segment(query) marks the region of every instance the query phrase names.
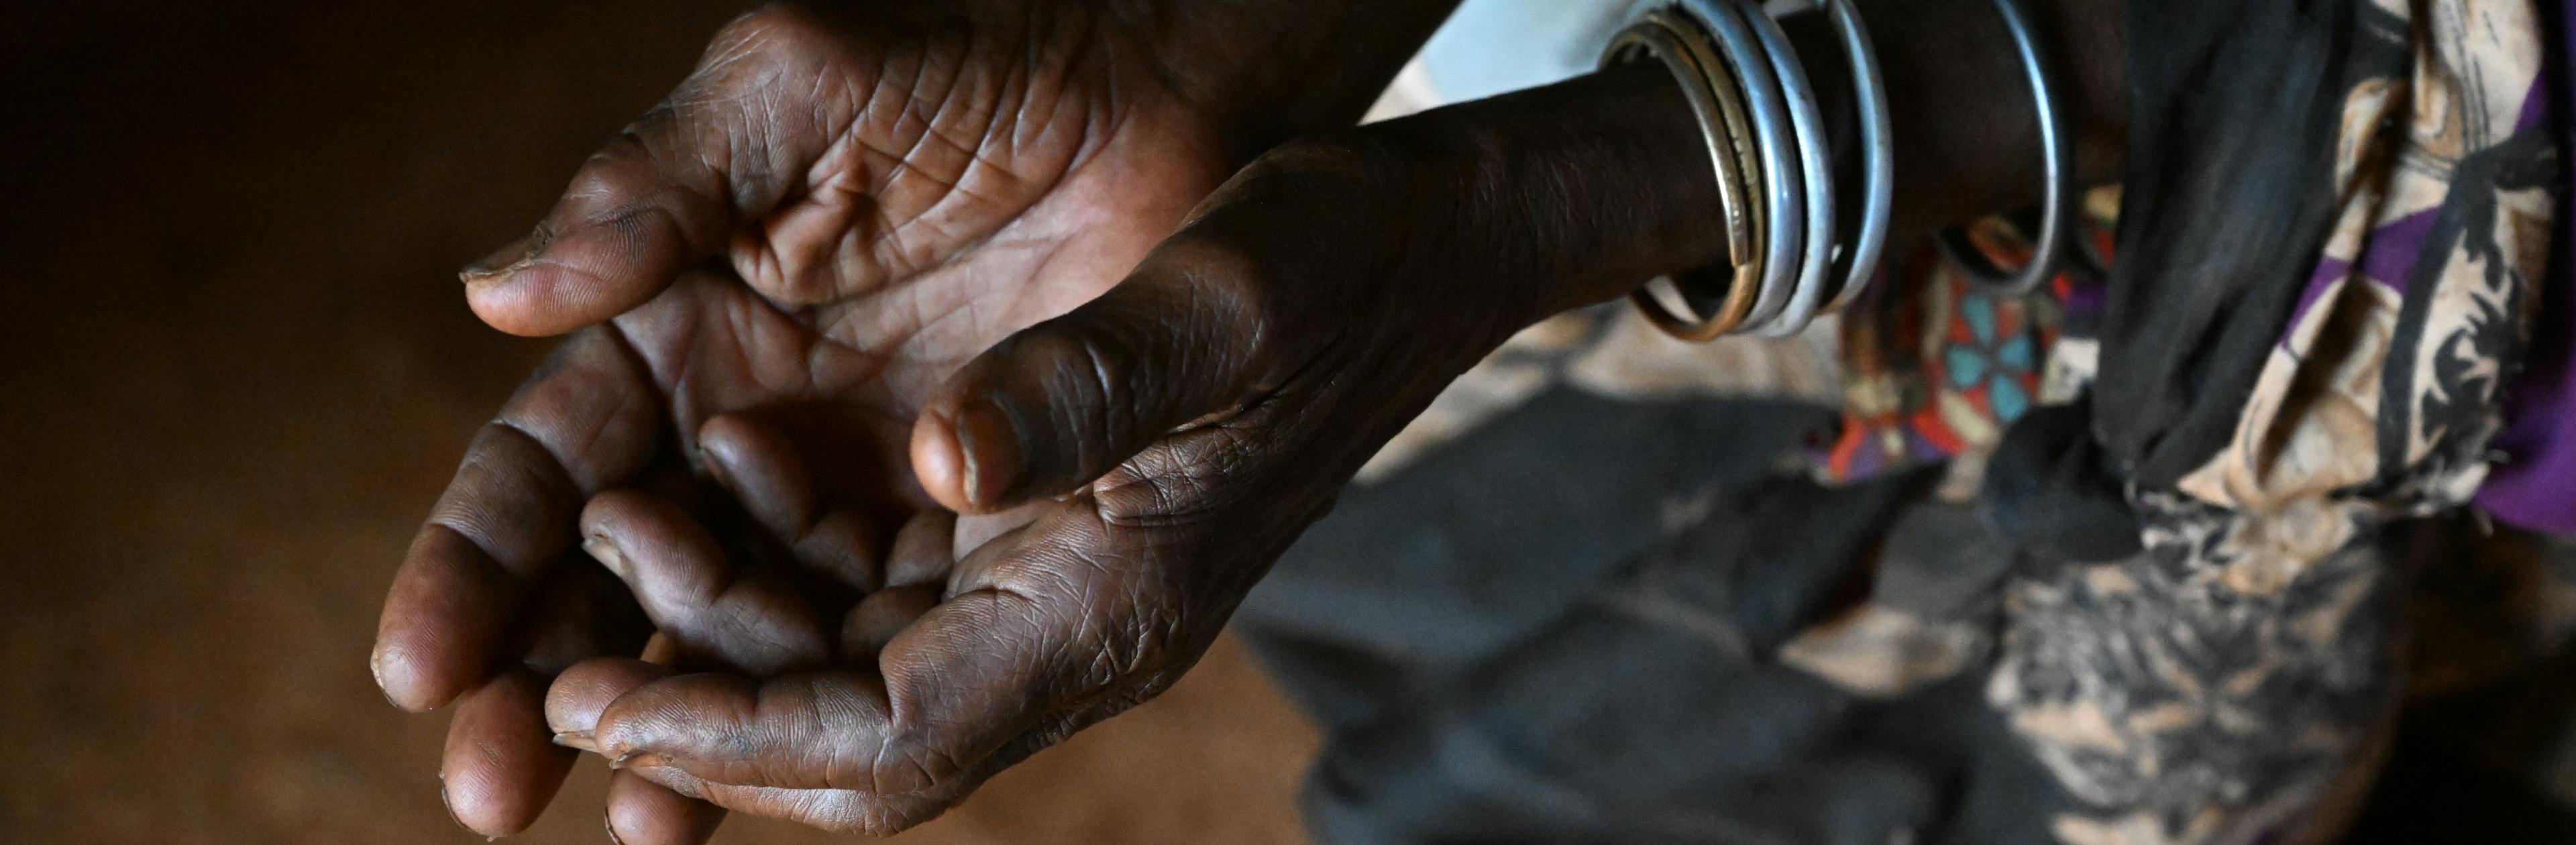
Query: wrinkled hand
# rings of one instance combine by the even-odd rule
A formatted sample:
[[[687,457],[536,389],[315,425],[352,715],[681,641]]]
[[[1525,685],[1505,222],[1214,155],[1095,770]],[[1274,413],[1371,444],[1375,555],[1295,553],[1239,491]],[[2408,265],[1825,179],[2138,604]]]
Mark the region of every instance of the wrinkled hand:
[[[1129,268],[1256,144],[1307,125],[1351,120],[1440,10],[1416,10],[1388,25],[1391,59],[1358,60],[1322,48],[1355,4],[1041,3],[978,1],[777,6],[731,24],[675,94],[595,156],[531,236],[465,273],[470,305],[497,328],[536,335],[581,328],[480,433],[396,575],[371,663],[389,699],[416,712],[458,701],[442,772],[448,805],[465,826],[492,836],[522,830],[552,797],[575,753],[551,744],[541,707],[549,676],[586,657],[636,654],[656,626],[676,641],[680,660],[768,674],[840,661],[840,643],[817,644],[854,600],[886,587],[885,537],[929,504],[903,460],[916,408],[960,363],[1012,331],[1091,299]],[[578,561],[585,533],[655,540],[745,563],[657,597]],[[711,809],[624,774],[611,785],[612,824],[629,843],[689,840],[713,824]],[[1271,74],[1310,82],[1297,96],[1263,97]],[[1311,19],[1311,38],[1280,34],[1290,11]]]
[[[975,360],[929,402],[912,432],[912,462],[928,495],[969,514],[1017,508],[1032,521],[956,559],[933,605],[884,641],[877,662],[779,675],[683,674],[625,659],[590,661],[564,674],[548,714],[554,727],[645,777],[720,803],[843,830],[891,831],[964,792],[1001,767],[1161,691],[1197,660],[1254,581],[1305,527],[1322,516],[1356,469],[1453,379],[1516,330],[1559,310],[1620,295],[1651,275],[1701,263],[1717,252],[1709,169],[1686,106],[1661,71],[1619,72],[1283,147],[1237,175],[1107,296],[1015,335]]]

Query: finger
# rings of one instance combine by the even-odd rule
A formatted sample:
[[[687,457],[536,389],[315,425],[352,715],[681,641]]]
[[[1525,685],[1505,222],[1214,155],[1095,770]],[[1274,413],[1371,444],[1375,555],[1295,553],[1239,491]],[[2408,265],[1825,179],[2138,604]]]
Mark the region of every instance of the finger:
[[[675,675],[677,671],[663,665],[630,658],[602,657],[577,664],[558,675],[544,692],[544,716],[556,744],[592,753],[600,753],[593,739],[600,714],[617,698],[639,686]]]
[[[801,567],[861,593],[878,588],[883,578],[877,552],[879,537],[874,518],[862,508],[847,502],[825,505],[807,459],[783,431],[747,414],[721,414],[700,427],[699,443],[708,471],[775,540],[786,547]]]
[[[549,733],[540,709],[545,687],[543,680],[529,669],[515,668],[500,673],[462,700],[451,723],[441,767],[442,799],[458,823],[479,834],[493,837],[517,834],[533,822],[553,796],[576,756],[572,749],[557,747],[545,740]]]
[[[800,789],[722,784],[704,781],[675,766],[649,765],[620,770],[664,787],[675,794],[687,796],[733,811],[789,821],[836,833],[889,836],[936,817],[964,794],[926,793],[879,795],[849,790]]]
[[[937,587],[944,585],[955,562],[952,543],[959,521],[955,515],[945,511],[929,510],[916,515],[899,530],[888,553],[885,581],[887,587]]]
[[[555,744],[571,749],[596,752],[591,737],[601,710],[620,695],[640,685],[674,674],[668,667],[629,658],[605,657],[583,662],[563,671],[545,691],[544,715]],[[644,843],[696,843],[706,841],[722,818],[723,810],[661,787],[625,771],[612,772],[606,803],[606,825],[612,840],[637,845]]]
[[[624,583],[594,565],[558,566],[523,616],[519,664],[549,678],[578,663],[605,655],[632,654],[645,646],[654,630]]]
[[[798,184],[798,180],[830,147],[836,126],[845,125],[855,104],[820,93],[834,86],[775,84],[784,73],[819,79],[817,68],[781,65],[811,62],[821,50],[810,41],[822,33],[792,13],[764,13],[740,19],[717,37],[697,70],[664,101],[592,156],[532,234],[463,270],[468,302],[486,323],[516,334],[551,334],[599,322],[647,301],[687,269],[725,250],[741,223],[770,213]]]
[[[840,641],[843,664],[875,666],[884,647],[892,641],[900,631],[927,613],[940,602],[940,595],[934,586],[902,586],[887,588],[871,594],[852,609],[845,619]]]
[[[641,755],[717,783],[889,793],[936,789],[986,767],[996,754],[1052,724],[1084,725],[1159,693],[1202,653],[1249,586],[1299,532],[1328,508],[1330,495],[1298,486],[1319,484],[1310,467],[1290,462],[1252,460],[1250,451],[1271,442],[1219,427],[1177,435],[1149,450],[1089,493],[1047,504],[1029,525],[966,556],[949,578],[953,595],[901,630],[881,650],[877,672],[823,672],[756,681],[730,675],[686,675],[646,684],[618,699],[599,717],[596,739],[604,754]],[[1289,493],[1258,521],[1211,506],[1212,483],[1193,467],[1244,466],[1228,483]],[[1346,478],[1357,464],[1324,466],[1330,479]],[[1270,412],[1247,414],[1246,425],[1265,426]]]
[[[381,688],[394,704],[413,711],[433,710],[479,684],[500,660],[500,648],[531,589],[576,543],[575,515],[593,492],[638,477],[662,442],[653,391],[638,363],[615,333],[602,329],[583,333],[566,343],[478,435],[395,576],[381,618],[370,666]]]
[[[915,516],[897,534],[887,557],[887,586],[863,598],[844,618],[840,641],[842,664],[874,667],[883,648],[899,632],[938,604],[955,563],[951,545],[960,521],[947,511],[929,510]]]
[[[834,832],[890,836],[936,817],[972,792],[993,775],[1081,729],[1118,712],[1123,707],[1109,702],[1099,702],[1046,722],[985,759],[968,774],[951,778],[928,790],[898,793],[877,793],[855,790],[790,788],[759,785],[727,784],[703,779],[666,761],[638,759],[627,771],[672,789],[675,793],[697,797],[735,811],[796,822]]]
[[[722,807],[678,793],[628,770],[612,771],[607,791],[605,825],[611,841],[620,845],[698,845],[710,840],[727,813]]]
[[[474,693],[451,722],[442,769],[443,797],[460,823],[487,835],[517,831],[532,822],[560,788],[568,768],[568,751],[549,743],[541,708],[546,691],[543,679],[575,663],[603,654],[630,652],[645,640],[649,627],[620,583],[592,567],[559,568],[530,607],[528,630],[521,635],[521,665]]]
[[[835,639],[824,627],[815,609],[784,580],[733,566],[714,538],[689,515],[660,498],[634,490],[612,490],[594,498],[580,517],[587,552],[625,581],[656,626],[689,651],[716,658],[757,677],[828,664]]]
[[[647,641],[640,655],[643,661],[663,666],[677,667],[684,656],[678,644],[662,633],[657,631]]]
[[[930,786],[928,779],[911,777],[875,782],[868,772],[891,746],[889,710],[883,681],[870,672],[831,671],[789,675],[762,681],[727,673],[690,674],[645,683],[606,706],[594,726],[594,740],[601,754],[613,759],[679,766],[696,776],[724,783],[800,788],[860,789],[873,792],[905,792]]]
[[[991,543],[1011,536],[1020,529],[1030,524],[1054,503],[1043,500],[992,513],[958,518],[952,546],[958,555],[969,554]]]
[[[1015,334],[973,360],[926,405],[914,429],[911,451],[918,479],[931,496],[957,513],[990,513],[1035,497],[1062,493],[1100,476],[1165,434],[1232,404],[1265,376],[1253,351],[1262,348],[1252,270],[1221,251],[1181,236],[1169,242],[1109,293],[1074,311]]]
[[[921,791],[939,785],[1055,715],[1100,699],[1138,700],[1166,682],[1178,614],[1159,604],[1172,587],[1135,568],[1137,561],[1090,553],[1118,542],[1089,501],[1059,503],[1027,529],[1037,540],[976,553],[999,561],[968,590],[937,605],[896,633],[881,651],[878,673],[822,672],[755,681],[732,675],[687,675],[647,684],[610,704],[598,723],[597,743],[607,755],[647,754],[714,782],[795,788],[852,789],[876,793]]]

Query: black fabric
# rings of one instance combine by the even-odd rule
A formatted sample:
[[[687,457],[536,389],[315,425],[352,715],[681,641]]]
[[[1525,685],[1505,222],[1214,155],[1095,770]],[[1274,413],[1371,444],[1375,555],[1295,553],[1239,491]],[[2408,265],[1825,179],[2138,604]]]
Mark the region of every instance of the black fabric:
[[[1872,593],[1870,554],[1905,502],[1921,495],[1923,474],[1831,489],[1773,474],[1823,416],[1807,406],[1743,401],[1628,403],[1556,389],[1379,484],[1351,489],[1336,512],[1288,554],[1237,618],[1237,629],[1297,697],[1317,707],[1331,735],[1305,796],[1311,835],[1330,845],[1607,842],[1877,845],[1906,830],[1920,843],[2045,843],[2047,821],[2064,797],[1982,700],[1979,670],[1888,701],[1866,701],[1768,657],[1803,627]],[[1955,507],[1913,531],[1986,548],[1972,516]],[[1910,580],[1993,580],[1926,557]],[[1593,484],[1615,482],[1621,510],[1604,510]]]
[[[2106,464],[2106,455],[2089,433],[2091,417],[2089,404],[2036,407],[2011,425],[1990,456],[1981,498],[1995,527],[2021,550],[2058,561],[2111,562],[2131,557],[2142,549],[2138,519],[2120,484]]]
[[[1865,700],[1769,657],[1787,637],[1851,598],[1871,545],[1919,479],[1898,478],[1830,491],[1797,481],[1764,486],[1722,504],[1709,520],[1623,570],[1558,618],[1485,659],[1451,684],[1416,693],[1372,722],[1334,733],[1309,786],[1307,809],[1316,838],[1337,845],[1594,842],[1873,845],[1893,841],[1987,845],[2048,842],[2047,822],[2064,798],[1981,698],[1982,672],[1967,672],[1921,691],[1882,701]]]
[[[2335,213],[2332,175],[2345,95],[2359,80],[2404,68],[2406,31],[2402,22],[2363,0],[2165,0],[2129,3],[2130,116],[2123,163],[2124,205],[2104,320],[2094,433],[2138,484],[2166,488],[2206,461],[2231,438],[2246,399],[2313,266]]]
[[[1249,596],[1234,618],[1291,693],[1330,727],[1360,722],[1411,688],[1443,681],[1564,612],[1618,567],[1669,541],[1693,506],[1761,484],[1790,452],[1834,417],[1820,406],[1773,400],[1626,402],[1560,386],[1547,391],[1377,484],[1355,485],[1343,493],[1331,515],[1304,534]]]

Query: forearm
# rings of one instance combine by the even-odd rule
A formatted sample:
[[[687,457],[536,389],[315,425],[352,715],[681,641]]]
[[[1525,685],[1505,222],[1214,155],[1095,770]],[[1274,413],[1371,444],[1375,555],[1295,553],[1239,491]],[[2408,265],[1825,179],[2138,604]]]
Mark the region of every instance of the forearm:
[[[1992,0],[1855,0],[1882,61],[1895,155],[1894,225],[1900,230],[1956,222],[2037,202],[2042,190],[2042,156],[2030,84]],[[2078,180],[2089,186],[2115,177],[2127,121],[2125,0],[2024,0],[2051,61],[2075,146]],[[1838,150],[1852,145],[1856,114],[1848,67],[1828,20],[1820,14],[1802,14],[1782,21],[1817,92]]]
[[[1623,68],[1372,127],[1421,159],[1479,161],[1471,195],[1532,198],[1528,207],[1501,212],[1525,216],[1518,226],[1537,235],[1491,246],[1511,253],[1523,244],[1542,246],[1518,258],[1548,282],[1533,291],[1548,311],[1619,297],[1647,278],[1724,261],[1724,237],[1709,157],[1692,109],[1669,73],[1651,64]],[[1894,222],[1901,230],[1950,222],[2029,204],[2042,190],[2041,155],[2028,86],[1999,17],[1988,0],[1862,0],[1887,82],[1896,164]],[[2115,171],[2125,120],[2120,0],[2070,0],[2040,16],[2044,46],[2053,52],[2078,146],[2079,178],[2098,180]],[[1819,96],[1837,148],[1849,148],[1856,125],[1847,64],[1822,15],[1799,15],[1786,22]],[[1554,187],[1533,195],[1529,184]]]

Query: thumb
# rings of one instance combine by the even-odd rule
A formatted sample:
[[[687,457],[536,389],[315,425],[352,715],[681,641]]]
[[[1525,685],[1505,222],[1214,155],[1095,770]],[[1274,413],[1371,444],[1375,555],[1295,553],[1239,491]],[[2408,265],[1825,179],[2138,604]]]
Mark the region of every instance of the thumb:
[[[960,513],[989,513],[1038,497],[1059,494],[1100,477],[1167,434],[1195,420],[1226,410],[1255,389],[1265,374],[1259,301],[1245,261],[1228,257],[1224,249],[1176,240],[1167,244],[1109,293],[1070,313],[1012,335],[971,362],[922,409],[911,443],[913,465],[926,493]]]
[[[700,68],[662,103],[619,134],[582,166],[560,200],[528,236],[461,270],[469,304],[480,319],[504,331],[524,335],[551,335],[600,322],[651,299],[682,273],[727,248],[739,221],[755,219],[776,207],[831,140],[826,108],[772,102],[744,94],[766,85],[756,72],[786,60],[799,43],[779,34],[799,24],[782,13],[763,12],[738,20],[718,37]]]

